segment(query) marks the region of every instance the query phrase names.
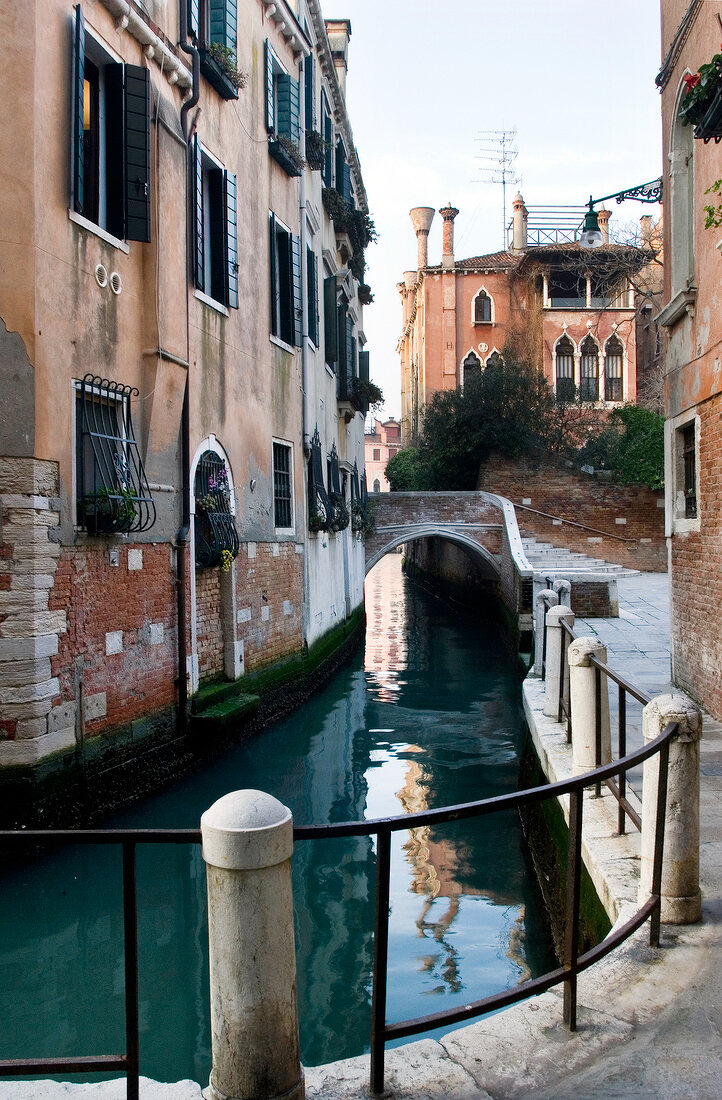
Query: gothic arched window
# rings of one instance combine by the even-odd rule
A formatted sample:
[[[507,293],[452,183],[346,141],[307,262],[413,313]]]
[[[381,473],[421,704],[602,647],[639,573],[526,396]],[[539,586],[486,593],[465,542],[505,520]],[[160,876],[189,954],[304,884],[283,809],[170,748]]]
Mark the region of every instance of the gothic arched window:
[[[599,346],[589,334],[583,341],[581,345],[580,380],[580,396],[583,401],[599,401]]]
[[[617,336],[612,336],[607,342],[605,350],[605,400],[622,402],[623,398],[623,345]]]
[[[565,335],[560,338],[556,345],[556,392],[557,400],[562,402],[573,401],[575,393],[574,372],[574,347],[571,340]]]

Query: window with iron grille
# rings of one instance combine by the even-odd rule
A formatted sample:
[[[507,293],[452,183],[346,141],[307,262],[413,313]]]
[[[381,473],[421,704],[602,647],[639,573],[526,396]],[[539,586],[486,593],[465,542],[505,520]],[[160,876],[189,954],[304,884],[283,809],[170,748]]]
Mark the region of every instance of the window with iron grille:
[[[201,456],[197,464],[194,482],[195,512],[195,561],[198,568],[230,564],[230,560],[238,555],[239,541],[231,506],[231,487],[228,469],[223,458],[216,451],[207,450]]]
[[[580,396],[583,401],[599,401],[599,348],[591,336],[587,336],[581,344],[580,383]]]
[[[134,435],[130,402],[140,392],[135,388],[89,374],[76,387],[76,512],[78,525],[91,534],[139,532],[150,528],[155,522],[156,512]]]
[[[273,441],[274,511],[274,524],[277,529],[291,529],[293,525],[292,496],[292,449],[290,445]]]
[[[556,348],[556,395],[558,401],[573,401],[575,392],[574,375],[574,346],[568,337],[562,336],[557,343]]]
[[[605,352],[605,401],[623,401],[623,346],[618,337],[614,336],[607,341]]]
[[[695,427],[693,423],[681,429],[684,472],[684,486],[685,518],[697,518],[697,493],[696,488],[697,484],[695,442]]]

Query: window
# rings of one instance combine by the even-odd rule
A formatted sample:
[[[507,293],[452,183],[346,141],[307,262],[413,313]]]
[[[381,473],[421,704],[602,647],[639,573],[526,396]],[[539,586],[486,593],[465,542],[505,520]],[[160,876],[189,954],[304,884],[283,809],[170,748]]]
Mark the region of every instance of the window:
[[[558,341],[556,347],[556,392],[557,400],[562,402],[573,401],[575,393],[574,372],[574,347],[569,337],[563,336]]]
[[[315,347],[319,347],[319,322],[318,299],[318,267],[317,258],[311,247],[307,245],[307,289],[308,311],[308,336]]]
[[[347,480],[345,475],[342,483],[336,445],[334,440],[328,457],[327,468],[328,494],[332,510],[330,522],[330,529],[334,532],[340,532],[348,527],[350,520],[350,514],[346,500],[346,490]]]
[[[226,99],[237,98],[237,89],[228,71],[236,67],[237,49],[237,0],[188,0],[188,27],[199,48],[201,70],[212,85]]]
[[[147,530],[155,523],[156,513],[134,434],[131,417],[130,398],[139,394],[137,389],[89,374],[76,387],[76,493],[78,525],[93,534]]]
[[[381,452],[380,448],[373,448],[372,457],[372,461],[377,462],[381,460]]]
[[[238,297],[237,227],[236,204],[236,176],[221,167],[201,145],[196,134],[194,141],[195,216],[194,221],[194,283],[196,288],[223,305],[238,308]]]
[[[472,350],[464,360],[462,366],[462,381],[464,389],[473,379],[480,379],[481,375],[481,362],[478,356]]]
[[[684,518],[697,518],[697,485],[695,439],[695,427],[693,423],[685,426],[679,430],[682,445],[684,499]]]
[[[224,458],[215,451],[207,450],[201,455],[196,468],[194,483],[195,514],[194,529],[196,567],[203,568],[220,565],[224,566],[238,555],[239,541],[231,506],[231,477]]]
[[[270,331],[274,336],[291,346],[301,346],[302,337],[301,257],[300,240],[287,229],[270,213],[270,243],[271,261],[270,266],[271,288],[271,320]]]
[[[612,336],[607,342],[605,352],[605,400],[621,402],[623,398],[623,346],[618,337]]]
[[[316,112],[315,93],[316,83],[315,60],[313,54],[309,54],[305,59],[303,65],[305,112],[305,126],[306,130],[315,130],[316,124]]]
[[[292,449],[291,445],[274,441],[273,446],[274,513],[274,525],[276,529],[292,529],[293,525],[292,492]]]
[[[394,456],[398,451],[398,448],[394,447],[389,447],[388,450],[388,457],[390,458]]]
[[[335,187],[339,194],[345,202],[352,204],[354,201],[351,180],[351,172],[346,157],[346,153],[343,140],[339,137],[336,144],[335,165]]]
[[[324,278],[324,355],[325,363],[335,372],[338,359],[338,326],[337,303],[337,283],[335,275]]]
[[[81,7],[76,5],[73,52],[73,123],[72,136],[71,209],[119,239],[150,241],[150,88],[148,71],[142,67],[117,63],[86,31]]]
[[[300,175],[302,167],[299,150],[300,138],[300,82],[287,73],[274,53],[267,39],[265,45],[266,95],[266,127],[271,139],[269,143],[269,151],[290,177]]]
[[[552,308],[586,308],[586,277],[575,272],[563,269],[554,269],[549,272],[548,287],[548,297]]]
[[[324,158],[322,172],[322,179],[325,186],[330,188],[333,184],[333,125],[331,113],[325,93],[322,93],[322,136],[324,143]]]
[[[481,289],[474,300],[474,324],[487,323],[491,323],[492,319],[491,300],[486,291]]]
[[[503,359],[501,355],[497,351],[493,351],[489,356],[486,362],[486,368],[495,368],[499,367],[503,365]]]
[[[348,400],[355,404],[357,399],[356,380],[358,373],[356,339],[353,333],[353,321],[348,311],[348,303],[344,300],[337,306],[337,321],[338,351],[337,355],[338,371],[337,391],[338,399],[344,401]]]
[[[583,341],[581,345],[580,380],[580,396],[582,401],[599,401],[599,349],[592,337],[588,335]]]
[[[373,490],[375,493],[379,493],[381,491],[380,480],[376,478],[373,483]]]
[[[323,475],[321,442],[317,426],[312,437],[307,469],[308,477],[308,531],[328,530],[333,516],[333,509],[324,484]]]

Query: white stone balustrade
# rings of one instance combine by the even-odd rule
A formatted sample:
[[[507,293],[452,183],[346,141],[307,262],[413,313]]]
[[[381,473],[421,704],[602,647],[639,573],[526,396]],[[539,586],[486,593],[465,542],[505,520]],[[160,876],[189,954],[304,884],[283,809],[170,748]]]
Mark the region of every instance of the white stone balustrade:
[[[546,615],[547,642],[546,647],[546,669],[544,714],[557,720],[559,711],[561,662],[562,662],[562,648],[565,643],[565,632],[562,626],[562,621],[573,627],[575,617],[570,607],[560,604],[550,608]]]

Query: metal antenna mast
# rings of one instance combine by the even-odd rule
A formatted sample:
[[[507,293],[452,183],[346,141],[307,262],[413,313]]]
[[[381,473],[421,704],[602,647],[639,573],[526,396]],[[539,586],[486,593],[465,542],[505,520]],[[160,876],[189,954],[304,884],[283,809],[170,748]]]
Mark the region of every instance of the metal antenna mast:
[[[515,162],[518,155],[516,144],[517,129],[494,131],[482,131],[476,138],[480,151],[474,158],[484,162],[479,170],[486,174],[477,182],[486,183],[501,183],[503,196],[503,224],[502,247],[506,247],[507,216],[506,197],[507,184],[516,185],[520,182],[515,169]]]

